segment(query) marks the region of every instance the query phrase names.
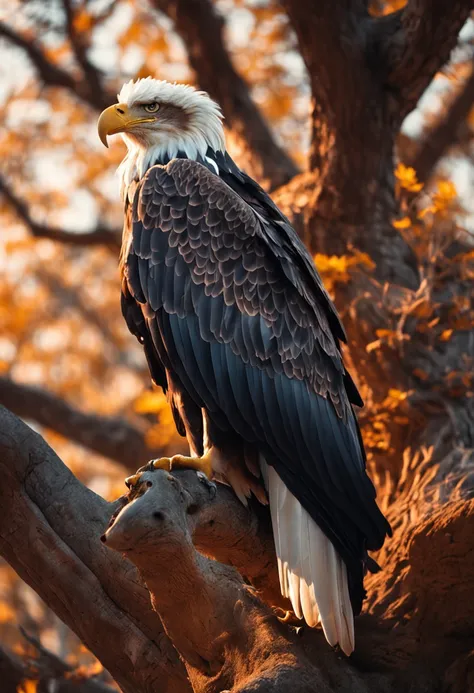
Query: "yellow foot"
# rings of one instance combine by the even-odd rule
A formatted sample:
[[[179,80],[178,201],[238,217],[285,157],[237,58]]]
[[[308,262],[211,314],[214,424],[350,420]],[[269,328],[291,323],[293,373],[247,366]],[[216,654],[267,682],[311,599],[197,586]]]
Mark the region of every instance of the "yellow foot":
[[[176,455],[170,458],[161,458],[153,461],[153,467],[157,469],[163,469],[167,471],[170,471],[174,469],[188,469],[201,472],[206,475],[208,479],[211,479],[213,471],[212,466],[212,447],[203,457],[191,457],[180,455]]]
[[[143,471],[151,465],[156,469],[162,469],[169,472],[178,469],[186,469],[193,470],[205,476],[207,481],[211,480],[213,473],[212,463],[213,453],[213,449],[211,448],[203,457],[189,457],[181,455],[176,455],[170,458],[166,457],[155,460],[145,467],[141,468],[137,473],[125,479],[126,486],[130,489],[137,487]],[[216,485],[212,484],[213,488]]]

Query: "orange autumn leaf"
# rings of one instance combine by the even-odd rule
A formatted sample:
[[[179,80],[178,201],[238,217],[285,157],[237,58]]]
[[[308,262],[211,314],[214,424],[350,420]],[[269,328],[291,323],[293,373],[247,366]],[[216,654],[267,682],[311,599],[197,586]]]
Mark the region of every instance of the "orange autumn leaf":
[[[37,693],[38,681],[29,679],[22,682],[18,685],[17,690],[18,693]]]
[[[423,184],[418,181],[415,169],[408,167],[401,163],[399,163],[395,171],[395,175],[401,187],[406,190],[410,192],[418,192],[422,190]]]
[[[393,221],[392,224],[394,228],[401,229],[405,229],[410,227],[411,225],[411,221],[409,217],[405,216],[405,217]]]

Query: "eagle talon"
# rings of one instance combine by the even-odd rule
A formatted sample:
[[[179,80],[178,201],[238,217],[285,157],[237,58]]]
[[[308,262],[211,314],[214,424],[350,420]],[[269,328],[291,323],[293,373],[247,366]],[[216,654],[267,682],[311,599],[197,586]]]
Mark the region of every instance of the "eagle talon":
[[[125,483],[126,487],[130,490],[137,485],[138,482],[141,475],[141,474],[137,473],[131,476],[130,476],[125,479]]]
[[[156,469],[162,469],[166,471],[170,472],[172,468],[172,459],[165,457],[161,458],[160,458],[153,461],[153,468]]]
[[[215,483],[209,480],[205,473],[201,471],[197,471],[197,476],[199,481],[207,487],[210,495],[211,500],[215,498],[217,491],[217,487]]]

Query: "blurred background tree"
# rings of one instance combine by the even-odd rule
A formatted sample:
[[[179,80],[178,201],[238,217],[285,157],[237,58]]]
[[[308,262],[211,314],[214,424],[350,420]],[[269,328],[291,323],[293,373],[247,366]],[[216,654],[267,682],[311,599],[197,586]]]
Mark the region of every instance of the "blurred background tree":
[[[321,30],[332,9],[305,11],[289,0],[281,6],[271,0],[4,0],[0,8],[1,214],[0,267],[0,402],[35,426],[82,481],[109,499],[122,493],[122,477],[151,457],[184,450],[162,393],[152,390],[141,348],[128,333],[120,314],[117,262],[122,214],[115,171],[125,151],[118,141],[106,152],[96,136],[97,113],[112,102],[123,81],[145,75],[198,84],[222,105],[231,155],[272,193],[306,241],[347,325],[352,360],[367,404],[361,415],[370,465],[385,507],[397,497],[400,479],[422,463],[437,473],[418,499],[423,504],[435,494],[446,499],[469,477],[473,436],[472,377],[473,181],[474,21],[456,24],[450,15],[444,23],[433,13],[440,37],[433,56],[423,50],[428,39],[420,31],[418,53],[386,87],[396,108],[372,90],[354,51],[352,62],[336,64],[333,35]],[[1,566],[0,640],[11,650],[39,651],[18,634],[19,623],[72,666],[91,663],[75,638],[5,564]],[[406,2],[373,0],[369,11],[392,31]],[[386,148],[382,169],[372,151]],[[398,161],[392,164],[392,145],[395,138]],[[343,3],[334,3],[334,13],[347,11]],[[337,17],[340,34],[351,30]],[[398,203],[392,196],[395,168]],[[436,32],[427,18],[425,32]],[[365,4],[354,2],[356,13]]]

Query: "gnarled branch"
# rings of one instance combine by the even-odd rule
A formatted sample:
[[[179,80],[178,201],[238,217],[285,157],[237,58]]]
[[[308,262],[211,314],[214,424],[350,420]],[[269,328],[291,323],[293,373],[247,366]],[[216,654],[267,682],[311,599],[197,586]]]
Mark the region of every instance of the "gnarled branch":
[[[141,583],[133,566],[104,548],[99,540],[115,507],[84,487],[65,466],[41,437],[4,408],[0,406],[0,473],[2,480],[0,491],[0,553],[16,571],[78,636],[98,658],[126,693],[188,693],[190,689],[182,666],[150,605],[148,593]]]
[[[281,627],[255,593],[242,586],[236,572],[195,553],[194,542],[208,555],[219,554],[245,574],[254,563],[254,577],[266,574],[265,582],[278,579],[274,553],[269,541],[268,526],[253,510],[246,510],[228,488],[219,485],[214,500],[194,472],[152,472],[150,477],[155,495],[146,493],[125,507],[121,549],[128,551],[145,576],[168,633],[184,658],[196,692],[222,693],[224,684],[236,692],[294,690],[298,671],[303,691],[317,691],[345,693],[398,692],[409,684],[429,691],[434,684],[447,686],[453,674],[463,686],[463,663],[470,649],[470,638],[460,642],[458,633],[472,630],[474,611],[467,601],[474,585],[473,561],[463,562],[473,552],[474,501],[461,501],[431,509],[431,516],[410,520],[419,479],[413,475],[399,507],[395,503],[390,514],[398,519],[394,540],[384,550],[385,571],[371,577],[371,607],[375,615],[366,615],[357,621],[357,652],[348,663],[331,653],[320,631],[307,629],[299,640],[286,625]],[[104,548],[98,540],[112,511],[123,509],[123,503],[108,504],[81,485],[40,438],[3,408],[0,415],[0,553],[94,652],[125,691],[178,693],[190,691],[183,670],[157,616],[150,609],[147,593],[130,563]],[[426,582],[423,571],[429,559],[432,579]],[[180,557],[191,563],[183,575]],[[203,589],[195,592],[196,579]],[[451,594],[458,608],[450,606]]]

